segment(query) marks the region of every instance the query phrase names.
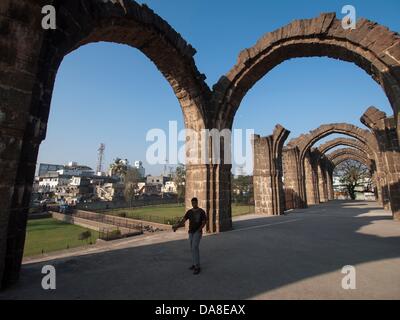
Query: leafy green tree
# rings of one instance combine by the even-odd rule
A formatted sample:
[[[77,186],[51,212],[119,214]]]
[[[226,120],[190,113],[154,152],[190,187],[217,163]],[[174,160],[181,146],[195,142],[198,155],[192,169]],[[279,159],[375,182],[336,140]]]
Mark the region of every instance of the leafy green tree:
[[[253,197],[253,187],[252,176],[242,175],[236,176],[236,177],[232,175],[231,181],[233,201],[236,203],[243,203],[247,204],[252,201],[251,200]]]
[[[117,176],[121,178],[121,180],[125,179],[128,169],[128,161],[127,159],[123,160],[120,158],[116,158],[112,164],[110,166],[111,175],[113,176]]]
[[[177,187],[177,196],[178,202],[184,202],[185,198],[185,193],[186,173],[186,168],[184,164],[179,164],[176,168],[174,173],[173,174],[173,180],[175,183]]]
[[[89,230],[87,230],[79,234],[78,239],[84,241],[85,239],[87,243],[88,241],[88,239],[91,238],[91,231]]]
[[[354,200],[356,199],[356,191],[357,187],[363,187],[367,186],[371,184],[371,174],[369,168],[363,164],[357,161],[353,160],[346,160],[337,166],[334,171],[334,176],[338,177],[341,185],[344,186],[351,199]]]

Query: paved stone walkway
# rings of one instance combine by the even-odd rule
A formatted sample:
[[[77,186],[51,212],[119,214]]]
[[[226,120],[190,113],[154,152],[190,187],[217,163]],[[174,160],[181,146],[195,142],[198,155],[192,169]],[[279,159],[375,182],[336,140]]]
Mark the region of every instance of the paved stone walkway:
[[[400,299],[400,223],[392,221],[390,213],[381,209],[373,202],[355,202],[335,201],[306,209],[295,210],[284,216],[268,217],[253,215],[236,218],[233,231],[204,237],[201,244],[201,253],[203,272],[195,277],[187,268],[190,264],[190,254],[185,232],[167,232],[110,243],[104,246],[76,252],[71,256],[65,253],[23,265],[20,282],[14,287],[0,293],[0,299],[209,299],[381,299]],[[57,290],[45,292],[41,287],[41,267],[46,264],[55,265],[57,272]],[[356,266],[356,290],[345,290],[340,286],[344,276],[341,272],[344,265]]]

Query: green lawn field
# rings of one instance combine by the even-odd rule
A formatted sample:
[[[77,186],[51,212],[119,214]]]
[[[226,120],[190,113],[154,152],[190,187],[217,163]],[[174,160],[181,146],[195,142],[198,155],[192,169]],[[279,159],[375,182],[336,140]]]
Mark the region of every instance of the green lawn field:
[[[78,240],[79,234],[80,234],[88,229],[56,220],[51,218],[46,219],[28,220],[24,252],[24,257],[42,254],[42,249],[45,253],[87,245],[90,241],[94,243],[98,237],[98,231],[90,230],[92,236],[87,240]]]
[[[175,223],[177,219],[181,218],[185,213],[185,209],[183,205],[173,204],[161,204],[163,205],[145,206],[147,207],[130,208],[114,209],[101,212],[105,214],[124,216],[131,218],[148,221],[156,222],[160,223],[171,224]],[[246,205],[232,205],[232,215],[237,216],[255,212],[254,211],[254,207]]]

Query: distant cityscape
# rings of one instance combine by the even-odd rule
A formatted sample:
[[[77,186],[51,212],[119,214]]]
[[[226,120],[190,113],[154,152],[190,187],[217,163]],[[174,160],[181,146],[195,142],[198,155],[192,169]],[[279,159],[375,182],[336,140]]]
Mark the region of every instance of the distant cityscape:
[[[113,202],[126,200],[126,189],[127,182],[125,178],[127,172],[134,172],[135,179],[129,182],[135,199],[173,197],[177,195],[177,186],[172,177],[172,171],[168,174],[162,174],[157,176],[147,175],[142,161],[138,160],[131,165],[127,159],[121,159],[117,158],[114,163],[110,165],[106,172],[93,170],[91,167],[72,161],[65,165],[57,164],[40,163],[37,176],[35,178],[31,202],[34,204],[52,204],[50,203],[75,205],[79,203],[98,202]]]

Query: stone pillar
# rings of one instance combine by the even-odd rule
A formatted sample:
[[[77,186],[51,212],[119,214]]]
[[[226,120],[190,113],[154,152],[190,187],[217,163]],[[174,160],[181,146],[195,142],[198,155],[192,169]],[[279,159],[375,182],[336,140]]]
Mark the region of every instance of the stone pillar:
[[[379,175],[378,173],[380,183],[379,185],[381,196],[381,203],[384,209],[387,210],[391,210],[390,199],[389,191],[386,173],[382,172]]]
[[[318,167],[318,177],[319,187],[320,203],[323,203],[328,201],[327,185],[326,181],[326,177],[325,170],[322,165],[321,162],[319,162]]]
[[[282,180],[282,151],[283,145],[290,132],[279,125],[277,125],[272,135],[264,137],[257,135],[253,135],[253,155],[254,159],[253,180],[254,190],[255,212],[260,214],[275,215],[279,215],[284,213],[285,206],[283,185]]]
[[[5,286],[13,282],[17,275],[12,269],[13,254],[12,249],[13,245],[7,242],[12,234],[17,216],[21,214],[15,207],[15,197],[21,192],[15,187],[15,183],[19,165],[20,149],[23,142],[23,138],[21,132],[16,128],[12,130],[1,125],[0,130],[0,143],[3,147],[0,153],[0,174],[1,178],[0,187],[0,271],[1,287]],[[0,96],[4,89],[0,87]]]
[[[322,161],[325,175],[326,186],[327,192],[327,197],[328,201],[334,200],[333,180],[333,175],[334,165],[331,160],[329,160],[324,154],[321,160]]]
[[[369,107],[361,118],[361,122],[371,129],[377,140],[380,153],[383,158],[384,168],[384,176],[386,180],[382,186],[382,195],[383,201],[384,203],[387,196],[389,198],[391,211],[395,220],[400,220],[400,145],[398,140],[396,123],[394,117],[387,117],[385,113],[374,107]]]
[[[200,164],[196,165],[186,165],[186,181],[185,202],[187,211],[191,206],[191,200],[193,197],[197,197],[199,201],[199,206],[206,211],[208,218],[208,223],[206,227],[207,232],[213,233],[226,231],[232,229],[231,208],[231,195],[230,191],[231,175],[231,165],[219,164]]]
[[[386,178],[386,174],[383,172],[379,172],[375,171],[373,175],[376,191],[376,195],[377,201],[384,209],[389,210],[390,210],[390,202],[387,185]]]
[[[380,204],[382,204],[382,196],[380,188],[380,183],[376,172],[374,172],[373,175],[372,179],[373,179],[375,187],[374,190],[376,201]]]
[[[187,130],[186,142],[186,172],[185,201],[186,209],[191,208],[191,199],[194,197],[198,198],[200,207],[206,211],[208,219],[206,227],[206,231],[210,233],[216,233],[226,231],[232,229],[231,198],[231,139],[229,131],[224,132],[230,136],[225,136],[218,130],[213,131],[199,129],[201,130]]]
[[[319,204],[318,178],[318,175],[317,170],[315,164],[313,164],[313,160],[310,152],[307,152],[305,156],[304,164],[305,178],[305,185],[306,193],[307,205],[312,205]]]
[[[22,258],[25,235],[26,219],[30,198],[30,194],[36,162],[37,149],[42,135],[40,122],[35,104],[32,100],[32,90],[38,90],[36,75],[37,67],[43,35],[40,22],[41,17],[41,4],[30,1],[4,1],[0,6],[0,25],[4,27],[0,42],[1,51],[0,58],[0,197],[0,286],[4,287],[15,282],[18,278]],[[28,14],[30,19],[25,18]],[[42,91],[42,96],[46,94]],[[33,12],[37,12],[36,16]]]
[[[300,153],[298,147],[285,147],[283,150],[283,162],[284,182],[285,194],[290,193],[293,198],[295,208],[307,208],[305,189],[304,167],[300,159]]]
[[[41,139],[37,139],[37,137],[28,135],[26,136],[22,145],[20,160],[14,187],[14,193],[12,198],[8,228],[7,239],[7,247],[5,261],[4,278],[3,283],[6,287],[10,284],[15,283],[18,279],[23,256],[26,231],[27,215],[28,215],[33,182],[36,166],[36,161]]]
[[[328,193],[328,199],[329,201],[334,200],[334,196],[333,181],[333,170],[330,169],[332,168],[328,168],[326,171],[326,177]]]

